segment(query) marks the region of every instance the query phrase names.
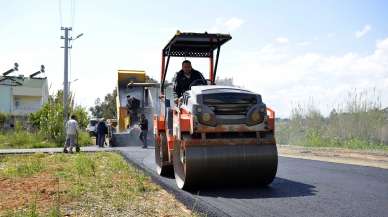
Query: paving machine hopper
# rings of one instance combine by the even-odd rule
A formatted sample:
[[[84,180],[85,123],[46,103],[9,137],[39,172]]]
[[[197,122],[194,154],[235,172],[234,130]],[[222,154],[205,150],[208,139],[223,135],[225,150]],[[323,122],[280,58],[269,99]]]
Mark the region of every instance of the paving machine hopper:
[[[118,70],[117,75],[117,96],[116,100],[117,118],[117,125],[111,135],[112,146],[141,146],[141,143],[139,139],[140,130],[137,128],[130,128],[130,115],[128,115],[127,102],[127,96],[129,95],[134,97],[140,101],[140,105],[139,114],[144,113],[149,121],[149,128],[152,129],[152,121],[154,110],[158,108],[160,102],[154,103],[153,99],[158,98],[160,85],[155,82],[150,82],[144,70]],[[153,140],[152,136],[148,139]]]
[[[221,46],[232,38],[229,34],[189,33],[183,33],[177,32],[165,47],[162,52],[161,80],[160,93],[160,108],[154,116],[155,158],[158,174],[164,176],[175,176],[178,187],[182,189],[196,188],[205,185],[236,184],[236,183],[266,185],[270,184],[276,175],[278,159],[276,144],[274,135],[275,127],[275,113],[263,103],[261,95],[238,87],[219,86],[215,84],[218,61]],[[185,92],[182,97],[176,100],[170,91],[166,91],[165,83],[170,57],[193,57],[208,58],[210,63],[208,85],[196,86],[192,83],[191,89]]]

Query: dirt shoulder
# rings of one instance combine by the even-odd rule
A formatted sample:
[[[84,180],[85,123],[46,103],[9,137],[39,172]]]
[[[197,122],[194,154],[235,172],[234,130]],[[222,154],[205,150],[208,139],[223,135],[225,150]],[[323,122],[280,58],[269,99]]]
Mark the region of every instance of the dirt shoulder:
[[[337,148],[317,148],[297,146],[287,145],[278,145],[278,152],[280,156],[296,158],[316,160],[323,161],[339,163],[358,165],[365,166],[377,167],[379,168],[388,169],[388,153],[381,151],[369,151],[353,150]]]

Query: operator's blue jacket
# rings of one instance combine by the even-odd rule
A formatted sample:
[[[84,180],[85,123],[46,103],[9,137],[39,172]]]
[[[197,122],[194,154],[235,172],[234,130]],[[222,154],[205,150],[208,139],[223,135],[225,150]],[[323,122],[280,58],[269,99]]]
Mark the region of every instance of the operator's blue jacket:
[[[203,80],[204,83],[206,83],[206,81],[201,72],[200,72],[196,70],[192,69],[190,78],[187,78],[184,74],[183,70],[180,70],[180,71],[176,73],[174,84],[174,92],[178,98],[182,96],[184,92],[190,89],[190,86],[193,81],[199,80]]]

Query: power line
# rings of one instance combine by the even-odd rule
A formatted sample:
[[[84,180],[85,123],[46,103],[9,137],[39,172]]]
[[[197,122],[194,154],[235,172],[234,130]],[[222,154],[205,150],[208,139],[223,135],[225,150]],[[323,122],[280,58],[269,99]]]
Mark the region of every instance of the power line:
[[[75,16],[75,0],[71,0],[71,21],[72,25],[71,25],[73,30],[74,30]],[[69,50],[69,73],[70,81],[72,81],[72,48],[71,50],[72,46],[72,42]],[[69,91],[71,91],[70,89]]]
[[[75,10],[76,4],[75,0],[71,0],[71,24],[73,25],[71,25],[73,28],[74,30],[75,16]]]
[[[64,83],[63,81],[64,87],[64,100],[63,98],[64,104],[64,116],[65,124],[68,117],[68,115],[67,104],[70,86],[69,84],[72,77],[72,54],[71,50],[72,46],[72,42],[82,36],[84,34],[80,34],[75,38],[74,39],[70,36],[69,32],[73,30],[75,21],[75,0],[70,0],[70,15],[71,21],[70,19],[71,26],[69,27],[63,27],[62,5],[62,1],[60,0],[59,1],[59,13],[61,25],[61,30],[63,30],[65,35],[60,38],[65,40],[64,41],[64,47],[63,45],[64,51]]]
[[[62,1],[60,0],[58,0],[58,4],[59,14],[60,22],[60,26],[63,26],[62,9]]]

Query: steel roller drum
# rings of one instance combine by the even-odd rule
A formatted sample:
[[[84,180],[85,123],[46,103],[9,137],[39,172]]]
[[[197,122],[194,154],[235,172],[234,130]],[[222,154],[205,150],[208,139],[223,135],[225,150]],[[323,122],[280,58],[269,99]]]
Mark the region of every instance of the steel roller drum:
[[[253,185],[264,186],[270,184],[276,175],[277,170],[278,158],[276,145],[228,145],[206,146],[194,146],[183,149],[178,141],[174,150],[174,165],[175,177],[178,187],[182,189],[189,189],[204,186],[236,185],[238,186]]]
[[[172,165],[163,165],[163,161],[164,162],[168,161],[168,151],[166,137],[165,133],[161,133],[160,136],[160,141],[157,140],[157,138],[155,138],[155,161],[157,166],[156,168],[157,174],[167,177],[173,177],[174,174]]]

